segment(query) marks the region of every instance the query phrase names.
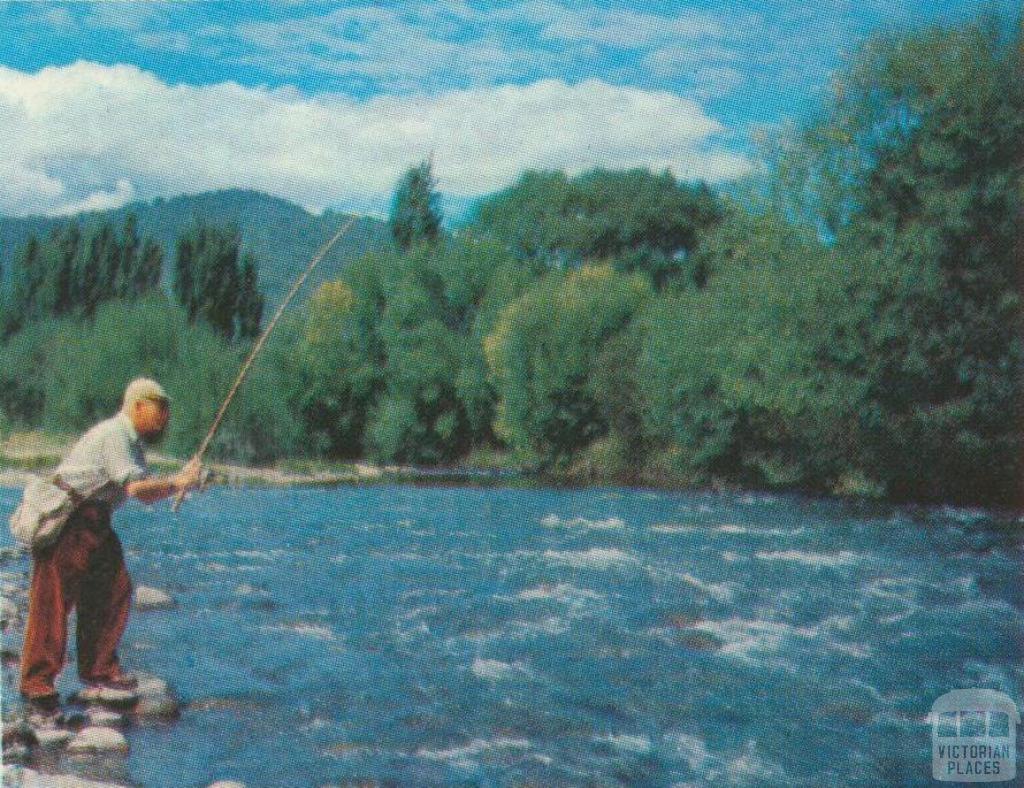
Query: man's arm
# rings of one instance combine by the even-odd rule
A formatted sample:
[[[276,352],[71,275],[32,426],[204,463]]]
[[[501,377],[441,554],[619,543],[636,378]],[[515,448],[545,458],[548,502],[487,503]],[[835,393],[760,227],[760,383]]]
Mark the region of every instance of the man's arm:
[[[177,474],[145,479],[129,482],[125,487],[126,494],[147,504],[155,502],[172,495],[195,488],[199,485],[201,474],[201,467],[198,461],[192,460],[181,469]]]

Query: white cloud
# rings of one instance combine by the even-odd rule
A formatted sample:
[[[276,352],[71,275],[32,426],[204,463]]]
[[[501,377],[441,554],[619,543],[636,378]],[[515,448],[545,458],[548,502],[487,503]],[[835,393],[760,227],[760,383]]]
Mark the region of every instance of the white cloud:
[[[562,168],[575,173],[595,166],[671,168],[678,176],[723,180],[742,174],[748,166],[744,158],[714,145],[723,128],[696,103],[669,92],[615,86],[594,79],[573,86],[559,80],[451,91],[437,95],[383,96],[362,100],[337,95],[308,97],[292,89],[247,88],[231,82],[202,86],[170,85],[135,66],[80,63],[27,73],[0,66],[0,135],[6,142],[5,156],[0,159],[0,213],[58,213],[87,207],[110,206],[129,199],[233,187],[260,189],[312,207],[384,201],[403,170],[433,151],[441,190],[455,199],[475,196],[506,186],[526,168]]]
[[[342,79],[349,88],[363,89],[368,85],[390,92],[419,92],[555,76],[612,76],[621,64],[607,59],[607,50],[651,60],[651,71],[659,76],[675,77],[679,70],[678,53],[685,50],[687,67],[696,64],[714,65],[737,55],[730,47],[737,20],[691,10],[662,14],[626,9],[585,8],[546,0],[532,0],[491,8],[475,7],[463,0],[412,2],[390,6],[341,4],[327,8],[298,5],[290,17],[209,24],[189,30],[187,38],[177,30],[150,25],[133,36],[139,46],[179,53],[188,52],[229,64],[245,66],[286,78],[320,75]]]
[[[643,49],[659,42],[682,39],[696,40],[723,37],[724,27],[714,16],[693,11],[686,11],[673,15],[661,15],[640,11],[616,9],[582,8],[541,0],[519,4],[513,13],[518,17],[539,26],[543,37],[554,40],[587,42],[626,49]]]
[[[131,202],[135,197],[135,189],[128,180],[122,178],[117,181],[112,190],[101,190],[90,193],[83,198],[75,202],[61,204],[49,211],[50,215],[69,215],[83,212],[100,211],[119,208]]]

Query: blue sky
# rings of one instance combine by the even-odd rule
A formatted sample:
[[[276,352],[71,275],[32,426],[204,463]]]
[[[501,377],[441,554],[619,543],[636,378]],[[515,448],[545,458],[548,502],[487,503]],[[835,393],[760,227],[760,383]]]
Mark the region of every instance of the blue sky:
[[[433,152],[441,189],[456,206],[507,184],[528,167],[559,167],[575,173],[593,166],[669,168],[679,176],[726,183],[749,169],[752,134],[809,117],[827,93],[831,72],[870,33],[961,21],[989,10],[1008,16],[1017,13],[1017,2],[840,0],[688,2],[404,2],[400,3],[226,2],[0,3],[0,135],[14,143],[0,169],[0,213],[60,213],[231,185],[263,189],[317,210],[327,207],[383,212],[394,181],[404,168]]]

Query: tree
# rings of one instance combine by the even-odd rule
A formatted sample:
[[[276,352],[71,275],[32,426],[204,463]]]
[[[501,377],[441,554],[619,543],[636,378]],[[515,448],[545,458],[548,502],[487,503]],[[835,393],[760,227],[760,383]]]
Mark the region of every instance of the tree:
[[[132,296],[138,297],[157,290],[160,285],[163,262],[163,248],[148,236],[143,244],[138,263],[134,270],[134,277],[131,287]]]
[[[616,268],[624,272],[639,271],[647,274],[658,291],[681,279],[700,237],[722,218],[722,203],[704,183],[688,184],[678,182],[668,171],[656,175],[648,170],[613,171],[596,169],[571,179],[561,172],[526,172],[514,186],[485,200],[477,207],[473,228],[507,243],[515,255],[542,260],[554,269],[614,259]]]
[[[264,298],[259,289],[258,276],[255,257],[251,253],[247,253],[244,257],[240,278],[241,282],[237,307],[238,317],[238,335],[244,339],[253,339],[258,336],[264,308]]]
[[[1006,41],[996,23],[986,22],[949,30],[937,29],[901,39],[879,38],[866,47],[851,71],[833,123],[848,135],[861,163],[851,176],[852,208],[838,235],[840,246],[862,260],[856,285],[856,300],[870,306],[870,318],[857,324],[865,345],[865,362],[858,370],[869,387],[861,411],[864,439],[893,496],[1013,501],[1019,493],[1022,464],[1022,372],[1019,225],[1021,213],[1020,151],[1024,149],[1024,86],[1021,79],[1020,40]]]
[[[42,245],[37,237],[33,233],[17,258],[12,273],[13,282],[11,288],[10,307],[5,310],[3,332],[5,337],[17,332],[22,326],[40,316],[40,296],[46,281],[46,271]]]
[[[190,321],[203,320],[228,341],[240,336],[248,338],[258,334],[264,299],[258,288],[257,265],[254,256],[247,254],[240,270],[241,239],[238,229],[233,225],[221,227],[198,222],[178,238],[176,248],[175,273],[173,289],[178,302],[185,308]]]
[[[121,279],[122,248],[116,236],[112,224],[105,222],[94,237],[98,264],[100,269],[100,278],[97,297],[99,301],[106,301],[118,296],[120,287]]]
[[[116,291],[116,296],[120,298],[140,294],[133,289],[137,279],[137,269],[139,262],[140,241],[138,237],[137,227],[138,223],[137,215],[133,212],[129,212],[126,216],[120,244],[121,258]]]
[[[586,266],[574,271],[549,273],[503,310],[492,332],[485,340],[484,351],[500,397],[496,431],[525,457],[537,461],[546,468],[565,468],[577,453],[608,433],[609,424],[600,402],[604,395],[593,382],[596,364],[609,341],[625,330],[651,294],[650,282],[641,275],[616,273],[608,266]]]
[[[407,251],[417,244],[435,242],[440,235],[442,216],[439,206],[439,198],[435,190],[436,185],[432,172],[432,160],[428,159],[408,170],[397,185],[393,199],[389,222],[392,235],[400,250]]]
[[[77,306],[76,265],[81,253],[82,239],[81,230],[77,222],[69,222],[58,236],[59,254],[59,265],[56,275],[54,308],[53,312],[55,316],[61,316],[72,313]]]

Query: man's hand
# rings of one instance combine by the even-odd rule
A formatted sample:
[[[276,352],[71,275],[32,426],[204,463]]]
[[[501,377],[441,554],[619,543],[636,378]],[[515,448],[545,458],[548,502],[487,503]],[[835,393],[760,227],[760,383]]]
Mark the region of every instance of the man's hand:
[[[132,482],[126,486],[126,493],[147,504],[152,503],[166,497],[198,487],[201,482],[203,474],[201,463],[194,458],[186,464],[177,474]]]
[[[202,467],[198,458],[193,458],[179,471],[174,478],[175,484],[179,492],[193,489],[200,486],[202,478]]]

